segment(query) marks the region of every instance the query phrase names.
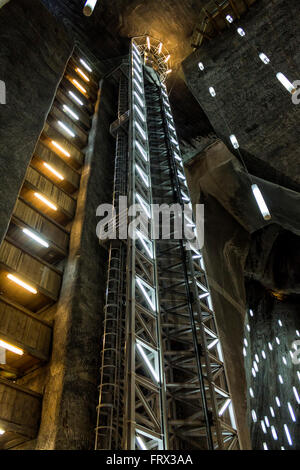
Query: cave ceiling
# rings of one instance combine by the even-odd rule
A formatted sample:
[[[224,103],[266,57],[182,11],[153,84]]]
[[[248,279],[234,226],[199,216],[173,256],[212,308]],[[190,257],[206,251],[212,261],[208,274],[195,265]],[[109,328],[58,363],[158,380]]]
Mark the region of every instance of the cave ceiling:
[[[115,57],[119,57],[128,53],[129,38],[147,34],[161,40],[172,56],[172,65],[173,72],[169,78],[168,87],[171,92],[170,98],[175,120],[180,138],[188,142],[200,135],[205,135],[212,132],[212,128],[206,116],[185,84],[181,68],[181,63],[192,51],[192,34],[202,8],[207,0],[99,0],[91,17],[85,17],[82,12],[84,0],[42,0],[47,9],[60,20],[69,31],[72,36],[82,42],[100,59],[109,59]]]

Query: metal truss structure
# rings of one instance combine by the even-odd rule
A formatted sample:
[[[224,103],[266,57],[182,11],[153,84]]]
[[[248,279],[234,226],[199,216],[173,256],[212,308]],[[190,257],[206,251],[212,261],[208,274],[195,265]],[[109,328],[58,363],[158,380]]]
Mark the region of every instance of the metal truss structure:
[[[191,450],[238,449],[238,440],[233,408],[227,384],[221,348],[202,255],[194,245],[184,238],[176,237],[175,221],[171,237],[157,236],[152,204],[176,204],[181,208],[191,205],[175,128],[166,88],[157,72],[146,66],[138,47],[132,39],[129,63],[120,67],[113,75],[119,82],[119,113],[117,121],[112,124],[111,130],[116,139],[116,157],[114,195],[114,205],[117,210],[120,195],[127,195],[128,213],[120,212],[111,222],[119,228],[129,222],[129,237],[125,240],[111,240],[101,366],[101,376],[95,449]],[[190,229],[195,233],[196,227],[190,215],[182,212]]]

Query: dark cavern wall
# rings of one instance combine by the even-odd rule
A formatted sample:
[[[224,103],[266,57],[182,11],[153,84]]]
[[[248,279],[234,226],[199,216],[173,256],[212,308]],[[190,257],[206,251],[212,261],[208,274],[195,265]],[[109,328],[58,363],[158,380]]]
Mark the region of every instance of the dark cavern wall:
[[[116,98],[114,89],[104,80],[101,87],[87,146],[85,150],[86,158],[81,173],[81,182],[77,200],[77,208],[70,239],[69,256],[66,261],[61,293],[58,303],[38,315],[53,327],[53,347],[51,361],[17,379],[20,386],[43,395],[42,413],[38,438],[15,447],[21,449],[93,449],[98,393],[101,330],[106,272],[107,251],[100,247],[96,235],[96,209],[102,202],[111,202],[113,167],[114,141],[109,132],[109,126],[115,117],[114,103]],[[74,46],[74,40],[51,14],[39,0],[14,0],[1,9],[0,22],[1,51],[0,58],[1,78],[6,82],[7,104],[1,108],[0,121],[0,161],[1,167],[0,186],[6,190],[1,192],[1,207],[0,240],[5,236],[12,211],[34,149],[40,135],[63,73]],[[107,65],[95,61],[100,76],[108,72]]]

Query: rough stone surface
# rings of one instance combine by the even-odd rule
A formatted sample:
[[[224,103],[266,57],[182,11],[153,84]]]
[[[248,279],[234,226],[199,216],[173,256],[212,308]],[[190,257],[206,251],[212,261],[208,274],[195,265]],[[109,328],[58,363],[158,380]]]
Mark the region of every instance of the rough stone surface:
[[[252,173],[260,177],[259,171],[263,171],[264,178],[269,179],[265,162],[277,171],[277,183],[298,191],[300,182],[299,163],[300,150],[298,144],[300,105],[296,106],[292,102],[291,96],[276,79],[276,73],[281,71],[292,81],[300,79],[300,28],[297,13],[300,3],[296,0],[287,1],[283,0],[261,0],[255,4],[241,20],[234,22],[230,29],[209,42],[205,42],[203,46],[185,60],[183,66],[185,77],[189,87],[209,119],[219,137],[230,145],[228,129],[222,115],[226,118],[231,132],[237,136],[244,157]],[[263,64],[258,57],[258,52],[264,51],[272,62],[272,66]],[[236,32],[236,26],[244,27],[248,40],[239,36]],[[213,86],[217,94],[216,99],[211,97],[208,90],[209,86]],[[200,72],[197,65],[200,60],[205,64],[205,72]],[[288,179],[294,186],[288,185]]]
[[[269,406],[274,400],[275,392],[284,400],[285,394],[295,404],[291,387],[298,385],[297,366],[292,365],[289,359],[289,351],[299,324],[297,309],[299,302],[299,276],[297,269],[300,248],[299,225],[299,193],[260,179],[252,177],[261,188],[271,210],[272,218],[270,222],[264,222],[251,195],[249,178],[242,169],[239,162],[220,140],[208,146],[200,155],[187,163],[186,172],[193,203],[205,203],[205,235],[204,252],[217,322],[223,347],[230,389],[233,400],[243,448],[250,448],[250,443],[247,428],[251,430],[251,440],[253,448],[261,450],[266,438],[253,424],[250,413],[254,406],[258,417],[262,420],[265,415],[270,416]],[[264,363],[262,357],[259,366],[261,370],[258,380],[253,379],[251,372],[254,355],[267,347],[266,343],[270,340],[275,350],[276,343],[275,338],[277,334],[282,344],[276,350],[275,354]],[[242,351],[245,332],[244,325],[248,308],[252,308],[255,314],[249,320],[251,331],[248,339],[249,349],[245,366]],[[276,418],[273,422],[280,430],[280,437],[283,437],[283,424],[287,421],[291,423],[285,397],[285,410],[276,413]],[[249,386],[253,387],[256,399],[246,403]],[[279,387],[278,374],[282,374],[285,386]],[[290,430],[294,436],[298,435],[293,422]],[[279,448],[270,444],[273,438],[269,435],[268,442],[269,448]],[[287,357],[288,365],[284,365],[282,361],[283,354]],[[279,329],[278,318],[282,319],[284,327]]]
[[[0,186],[1,190],[0,209],[0,242],[7,230],[11,213],[25,175],[26,169],[50,107],[59,81],[72,48],[71,43],[55,18],[51,16],[43,5],[37,0],[15,0],[2,7],[0,13],[0,79],[6,83],[6,105],[0,105]]]

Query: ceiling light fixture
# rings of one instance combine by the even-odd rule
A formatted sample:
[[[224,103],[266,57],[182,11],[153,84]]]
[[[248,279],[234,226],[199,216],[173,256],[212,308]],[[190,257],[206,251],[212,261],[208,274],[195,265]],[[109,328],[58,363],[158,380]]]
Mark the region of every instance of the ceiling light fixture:
[[[87,0],[84,6],[83,11],[84,15],[87,16],[91,16],[91,15],[93,12],[97,2],[97,0]]]
[[[9,279],[20,286],[27,290],[33,294],[37,294],[37,290],[28,284],[21,280],[17,277],[11,274],[8,274],[7,277]]]

